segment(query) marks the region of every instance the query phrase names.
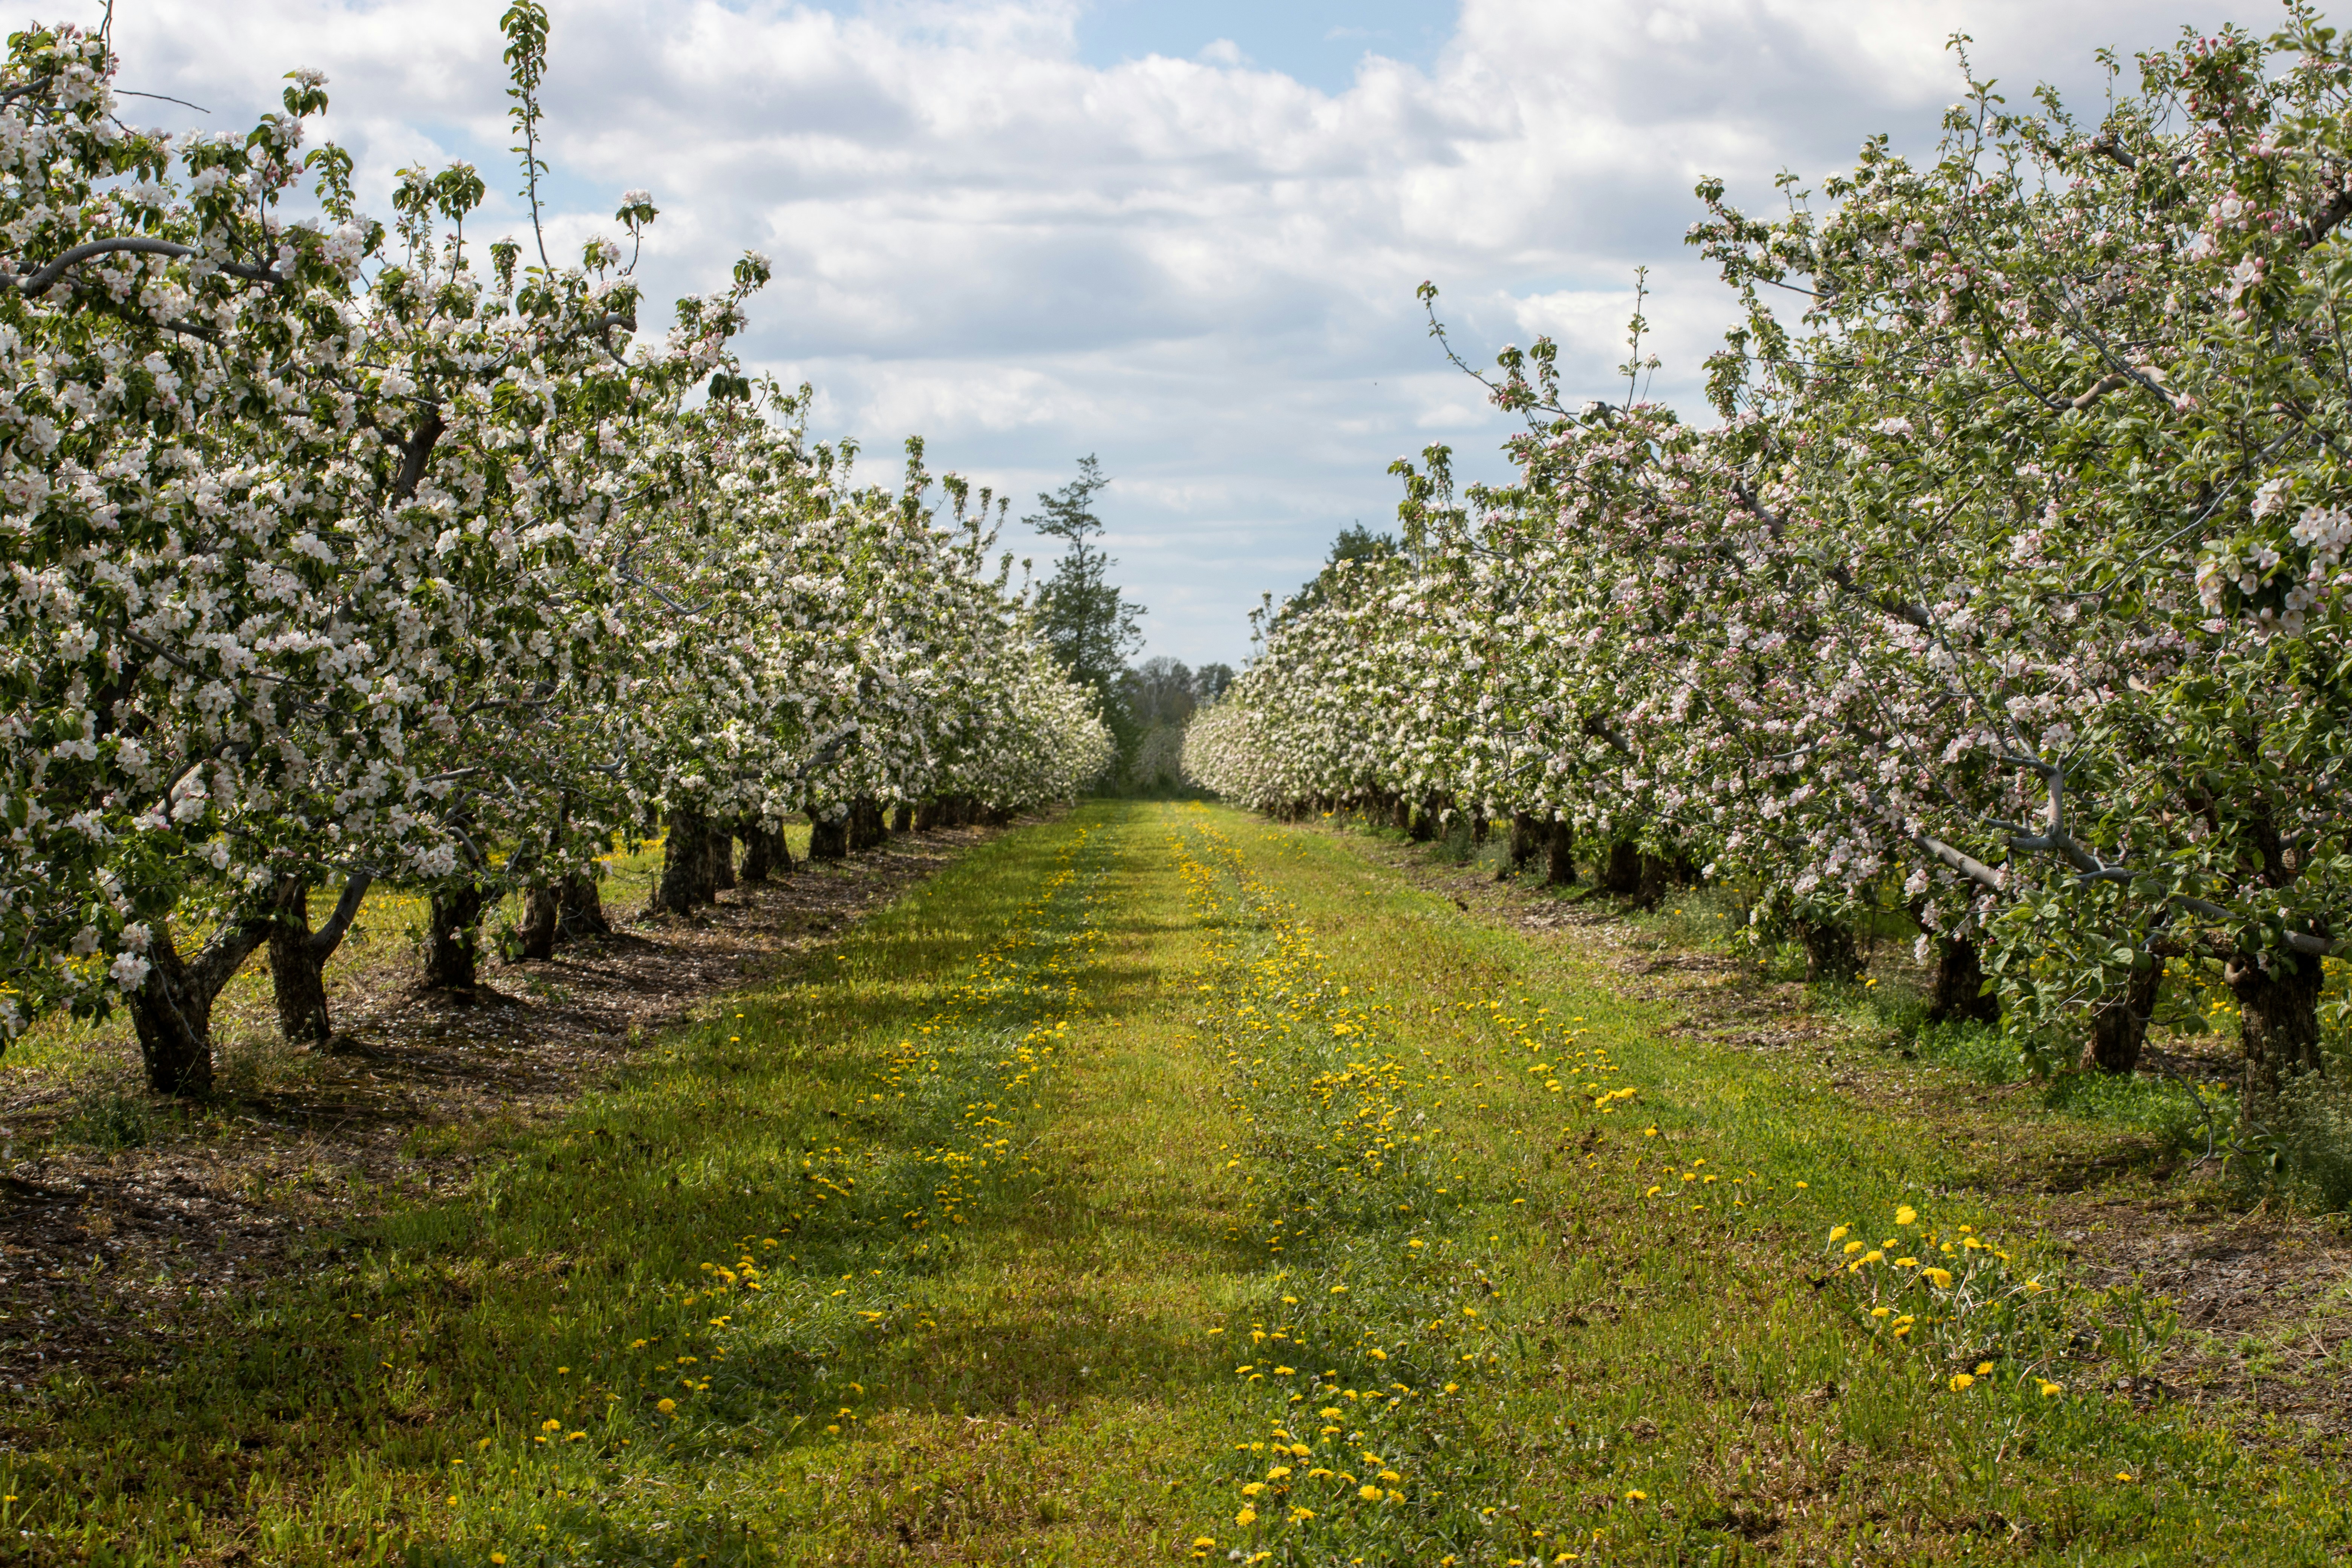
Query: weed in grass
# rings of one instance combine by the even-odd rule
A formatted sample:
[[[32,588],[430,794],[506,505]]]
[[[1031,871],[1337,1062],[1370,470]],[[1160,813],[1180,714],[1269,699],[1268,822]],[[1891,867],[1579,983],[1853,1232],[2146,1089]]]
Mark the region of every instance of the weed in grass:
[[[136,1089],[117,1086],[101,1089],[84,1097],[75,1110],[60,1123],[55,1135],[59,1142],[79,1144],[103,1151],[144,1147],[153,1139],[157,1119],[149,1096]]]
[[[2287,1077],[2275,1095],[2264,1097],[2248,1108],[2247,1173],[2253,1182],[2297,1189],[2305,1200],[2325,1212],[2338,1213],[2352,1207],[2352,1090],[2340,1077],[2315,1071]]]
[[[1910,1016],[1896,1025],[1896,1036],[1919,1059],[1950,1068],[1976,1082],[1992,1087],[2016,1082],[2027,1075],[2027,1064],[2016,1043],[1996,1025],[1968,1021],[1927,1022],[1919,1005],[1914,1004],[1904,1010]]]

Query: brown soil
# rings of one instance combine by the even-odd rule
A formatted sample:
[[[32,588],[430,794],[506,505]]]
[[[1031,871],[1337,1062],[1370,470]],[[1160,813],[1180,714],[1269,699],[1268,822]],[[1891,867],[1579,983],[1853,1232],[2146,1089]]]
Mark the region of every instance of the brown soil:
[[[2352,1432],[2352,1248],[2342,1218],[2295,1213],[2222,1181],[2215,1162],[2160,1147],[2138,1132],[2044,1106],[2045,1083],[1990,1084],[1907,1060],[1892,1036],[1820,1007],[1805,984],[1769,981],[1726,953],[1675,942],[1661,922],[1603,899],[1568,899],[1528,882],[1496,882],[1492,867],[1448,865],[1408,846],[1358,842],[1429,891],[1539,942],[1570,944],[1619,972],[1622,994],[1669,1005],[1683,1015],[1667,1032],[1724,1047],[1770,1054],[1945,1146],[1969,1190],[1994,1200],[2013,1230],[2063,1257],[2076,1281],[2095,1289],[2134,1285],[2177,1313],[2178,1331],[2158,1363],[2119,1381],[2117,1391],[2140,1405],[2172,1399],[2293,1420],[2311,1442]],[[2236,1076],[2236,1059],[2207,1048],[2210,1037],[2152,1042],[2142,1068],[2210,1082]],[[1881,944],[1869,971],[1882,984],[1925,993],[1927,979],[1903,944]]]
[[[139,1083],[136,1049],[119,1028],[71,1073],[18,1075],[0,1105],[0,1385],[21,1394],[46,1374],[69,1368],[105,1377],[161,1350],[208,1314],[189,1310],[332,1262],[368,1217],[394,1204],[464,1185],[479,1153],[501,1137],[561,1116],[583,1089],[607,1082],[665,1026],[690,1017],[707,999],[790,973],[856,920],[994,834],[972,827],[907,836],[842,864],[800,864],[789,877],[729,891],[691,922],[609,909],[615,934],[565,945],[550,963],[490,963],[472,997],[424,991],[404,956],[378,952],[370,963],[330,968],[331,1002],[341,1034],[330,1051],[289,1048],[257,1019],[268,998],[265,981],[224,1012],[221,1089],[211,1101],[181,1107],[148,1096]],[[132,1119],[147,1135],[141,1146],[107,1151],[58,1133],[89,1122],[94,1107]]]

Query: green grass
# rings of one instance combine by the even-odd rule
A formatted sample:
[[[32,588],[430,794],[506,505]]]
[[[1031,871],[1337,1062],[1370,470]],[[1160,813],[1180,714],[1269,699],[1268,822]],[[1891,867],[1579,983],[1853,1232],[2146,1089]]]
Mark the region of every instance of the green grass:
[[[2101,1392],[2158,1353],[2171,1328],[2159,1303],[2076,1288],[1963,1191],[1944,1142],[1769,1059],[1664,1036],[1663,1006],[1628,1002],[1570,947],[1536,948],[1404,883],[1340,837],[1191,805],[1098,804],[988,845],[782,980],[668,1038],[552,1131],[482,1131],[478,1180],[462,1198],[396,1211],[316,1279],[262,1290],[123,1386],[55,1380],[5,1417],[0,1528],[31,1562],[799,1563],[1314,1563],[2326,1562],[2347,1547],[2341,1455],[2298,1431],[2129,1406]],[[1893,1239],[1885,1258],[1848,1270],[1844,1241]],[[1895,1264],[1896,1253],[1954,1270],[1948,1291]]]

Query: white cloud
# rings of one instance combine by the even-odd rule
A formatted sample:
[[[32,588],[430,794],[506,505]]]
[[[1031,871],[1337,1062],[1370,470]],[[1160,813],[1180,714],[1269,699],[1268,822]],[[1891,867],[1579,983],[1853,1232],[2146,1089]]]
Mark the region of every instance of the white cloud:
[[[605,231],[619,191],[645,185],[662,207],[646,264],[655,298],[713,287],[742,247],[768,251],[777,280],[755,304],[749,352],[760,367],[819,384],[818,417],[880,455],[919,432],[933,462],[1029,497],[1093,450],[1118,480],[1103,502],[1157,652],[1235,659],[1259,591],[1294,587],[1339,526],[1391,515],[1391,457],[1444,437],[1462,446],[1465,474],[1496,478],[1506,426],[1427,341],[1412,289],[1433,279],[1462,352],[1481,362],[1501,342],[1553,334],[1570,394],[1614,395],[1634,266],[1649,262],[1659,391],[1686,405],[1728,303],[1682,241],[1701,174],[1722,174],[1750,205],[1768,205],[1776,170],[1829,171],[1876,130],[1920,147],[1959,84],[1947,36],[1966,29],[1977,68],[2021,90],[2044,75],[2096,103],[2093,48],[2167,43],[2174,17],[2124,0],[2059,7],[2014,0],[1471,0],[1429,6],[1454,30],[1426,69],[1367,53],[1346,90],[1331,94],[1254,63],[1246,29],[1180,59],[1159,54],[1097,68],[1078,55],[1079,0],[895,0],[845,13],[766,0],[557,0],[549,100],[554,235],[568,247]],[[148,0],[116,17],[127,85],[207,104],[217,130],[274,105],[285,69],[316,64],[332,78],[330,132],[352,147],[379,212],[396,166],[462,156],[481,163],[498,197],[484,231],[517,226],[495,6],[478,0]],[[2224,0],[2203,17],[2272,24],[2274,5]],[[151,104],[157,121],[184,124],[186,110]]]

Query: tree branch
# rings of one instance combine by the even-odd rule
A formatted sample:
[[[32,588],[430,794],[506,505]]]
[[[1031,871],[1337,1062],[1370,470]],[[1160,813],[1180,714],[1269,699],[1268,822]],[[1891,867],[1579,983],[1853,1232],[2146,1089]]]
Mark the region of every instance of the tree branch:
[[[1914,833],[1911,842],[1935,859],[1990,890],[2003,891],[2002,872],[1928,835]],[[2326,939],[2297,931],[2283,932],[2284,944],[2291,951],[2306,956],[2325,957],[2352,951],[2352,941]],[[2172,893],[2164,901],[2211,920],[2235,924],[2240,919],[2225,907],[2185,894]],[[2124,867],[2106,867],[2086,874],[2085,879],[2127,880],[2136,875]],[[2033,848],[2044,847],[2040,840],[2012,837],[2010,842],[2012,848]]]
[[[364,871],[348,874],[341,894],[329,921],[309,939],[311,951],[322,962],[335,951],[355,919],[373,879],[373,875]]]
[[[433,447],[446,428],[436,405],[427,405],[426,416],[413,436],[400,444],[404,458],[394,488],[394,500],[402,502],[412,499],[422,479]]]
[[[13,287],[28,299],[37,298],[47,291],[71,267],[102,255],[121,253],[161,255],[177,258],[199,256],[195,248],[174,242],[142,237],[113,237],[75,246],[24,279],[0,272],[0,286]],[[288,279],[268,268],[231,262],[221,262],[218,269],[248,280],[276,284],[285,283]]]
[[[2086,411],[2106,394],[2129,384],[2129,378],[2115,372],[2102,377],[2088,390],[2068,403],[2066,407],[2074,411]]]
[[[2133,155],[2126,152],[2109,135],[2103,134],[2087,144],[2087,150],[2108,158],[2127,170],[2137,170],[2139,163]]]
[[[2294,237],[2300,248],[2307,250],[2316,246],[2348,217],[2352,217],[2352,192],[2338,191],[2325,208],[2294,231]]]

